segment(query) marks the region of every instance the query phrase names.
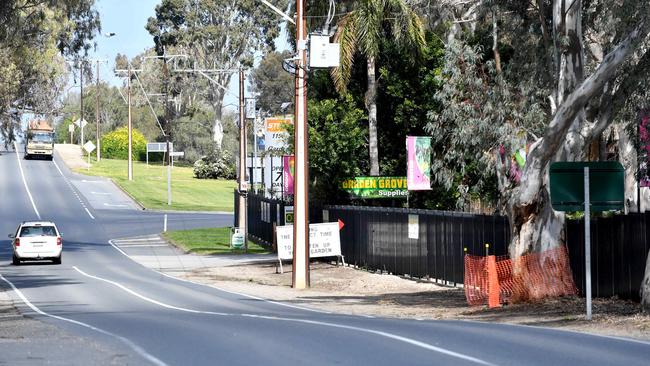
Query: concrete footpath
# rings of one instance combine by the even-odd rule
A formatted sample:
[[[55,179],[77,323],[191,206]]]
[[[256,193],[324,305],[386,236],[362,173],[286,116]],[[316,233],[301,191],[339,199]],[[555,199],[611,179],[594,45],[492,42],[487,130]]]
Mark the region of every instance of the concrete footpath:
[[[211,268],[256,263],[270,263],[277,262],[277,254],[247,254],[225,255],[198,255],[187,253],[180,249],[170,244],[163,238],[159,235],[151,235],[149,236],[144,236],[113,240],[112,239],[111,244],[123,253],[135,261],[146,267],[177,277],[182,278],[194,270],[202,268]]]

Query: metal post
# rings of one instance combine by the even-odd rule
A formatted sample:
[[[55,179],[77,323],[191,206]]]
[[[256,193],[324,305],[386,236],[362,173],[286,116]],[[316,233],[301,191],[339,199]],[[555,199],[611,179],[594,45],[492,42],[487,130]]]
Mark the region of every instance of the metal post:
[[[640,127],[641,121],[640,119],[637,123],[637,147],[636,151],[637,161],[637,177],[636,181],[637,185],[637,213],[641,213],[641,209],[640,186],[641,177],[640,166],[640,156],[641,148]]]
[[[258,154],[257,139],[257,130],[259,122],[259,117],[254,120],[253,126],[254,144],[253,149],[254,147],[253,168],[252,180],[253,182],[253,191],[257,194],[256,176],[257,174],[257,158]]]
[[[584,211],[585,233],[585,274],[586,306],[586,319],[591,321],[592,315],[592,300],[591,277],[590,239],[590,200],[589,177],[589,167],[584,167],[584,204],[585,206]]]
[[[247,250],[247,236],[248,232],[246,226],[247,222],[246,217],[246,206],[247,204],[245,195],[246,189],[246,141],[246,125],[244,101],[244,70],[240,68],[239,73],[239,111],[240,147],[239,151],[240,155],[238,205],[239,209],[238,214],[239,216],[238,221],[241,229],[244,235],[244,246],[246,252]]]
[[[84,127],[83,120],[84,122],[83,100],[83,59],[80,64],[80,118],[80,126],[81,130],[80,137],[80,146],[84,146]]]
[[[96,152],[96,157],[98,163],[101,160],[100,147],[100,123],[99,100],[99,60],[96,60],[96,147],[97,151]]]
[[[167,185],[168,201],[168,205],[172,205],[171,181],[171,158],[172,160],[171,153],[169,139],[167,139],[166,143],[167,155],[168,159],[167,164]]]
[[[305,11],[305,5],[304,0],[296,0],[296,48],[298,55],[298,60],[296,64],[295,83],[295,114],[296,118],[294,139],[295,161],[294,202],[294,241],[292,283],[292,288],[303,289],[310,286],[309,265],[309,238],[308,215],[308,147],[307,127],[306,82],[306,26],[304,17]]]
[[[128,155],[127,159],[128,163],[128,180],[131,181],[133,180],[133,175],[132,152],[132,122],[131,99],[131,84],[130,80],[131,76],[131,67],[130,62],[128,66],[127,79],[127,96],[128,102],[127,100],[128,106]]]

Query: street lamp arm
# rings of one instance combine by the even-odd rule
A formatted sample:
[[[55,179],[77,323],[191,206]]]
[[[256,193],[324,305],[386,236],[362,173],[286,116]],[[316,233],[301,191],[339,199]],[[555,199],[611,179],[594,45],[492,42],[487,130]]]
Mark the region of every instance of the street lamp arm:
[[[270,3],[266,0],[260,0],[262,3],[270,8],[276,13],[291,23],[295,25],[296,23],[293,18],[292,18],[276,7]]]

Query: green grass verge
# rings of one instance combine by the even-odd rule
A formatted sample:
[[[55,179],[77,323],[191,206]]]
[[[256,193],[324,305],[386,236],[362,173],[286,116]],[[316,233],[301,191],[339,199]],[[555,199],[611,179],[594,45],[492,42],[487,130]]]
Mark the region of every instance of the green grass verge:
[[[190,253],[211,255],[214,254],[241,254],[245,251],[230,248],[230,228],[225,228],[213,228],[173,231],[169,231],[163,234],[164,237],[180,248]],[[266,254],[270,252],[262,247],[248,240],[248,253],[257,254]]]
[[[74,169],[79,173],[88,175],[108,177],[112,179],[142,205],[148,209],[176,210],[187,211],[233,211],[233,191],[236,186],[236,182],[231,180],[206,180],[194,178],[192,168],[175,166],[172,170],[172,205],[167,205],[167,168],[159,164],[155,165],[138,162],[133,162],[133,181],[128,181],[127,176],[127,161],[123,160],[102,159],[99,163],[93,161],[90,170],[84,168]]]

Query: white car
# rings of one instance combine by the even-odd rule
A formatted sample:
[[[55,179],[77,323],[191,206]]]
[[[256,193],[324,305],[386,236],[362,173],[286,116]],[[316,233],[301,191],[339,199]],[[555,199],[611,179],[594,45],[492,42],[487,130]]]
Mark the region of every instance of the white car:
[[[9,238],[13,239],[12,245],[13,247],[13,257],[12,264],[19,265],[21,261],[28,260],[51,260],[56,264],[61,264],[62,256],[62,239],[61,234],[54,223],[45,221],[32,221],[21,223],[14,234],[9,234]]]

